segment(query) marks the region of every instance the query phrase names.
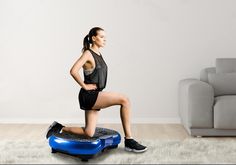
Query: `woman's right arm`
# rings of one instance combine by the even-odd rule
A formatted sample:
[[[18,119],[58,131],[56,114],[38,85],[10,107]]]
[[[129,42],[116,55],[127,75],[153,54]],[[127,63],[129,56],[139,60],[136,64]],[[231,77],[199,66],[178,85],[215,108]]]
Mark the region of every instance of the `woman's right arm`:
[[[70,70],[70,73],[75,80],[80,86],[86,90],[96,89],[96,85],[90,84],[85,84],[81,78],[79,74],[79,71],[82,67],[88,60],[90,56],[89,51],[85,51],[81,56],[74,64]]]

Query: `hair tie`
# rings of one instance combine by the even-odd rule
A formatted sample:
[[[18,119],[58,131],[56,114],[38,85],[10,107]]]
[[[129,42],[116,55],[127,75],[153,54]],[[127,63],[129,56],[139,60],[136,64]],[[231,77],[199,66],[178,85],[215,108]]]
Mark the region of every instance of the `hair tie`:
[[[89,33],[87,36],[87,38],[89,43],[93,43],[92,42],[89,37]]]

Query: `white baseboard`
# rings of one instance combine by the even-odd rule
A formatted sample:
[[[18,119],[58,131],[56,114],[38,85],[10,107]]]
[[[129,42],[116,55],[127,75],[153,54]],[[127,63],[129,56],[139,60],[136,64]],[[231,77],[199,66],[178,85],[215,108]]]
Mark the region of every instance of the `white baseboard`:
[[[69,118],[71,119],[62,118],[46,119],[38,118],[34,119],[30,118],[19,118],[1,119],[0,117],[0,124],[40,124],[49,124],[53,122],[53,121],[57,121],[61,123],[68,124],[74,124],[72,123],[80,124],[84,124],[84,118]],[[164,123],[179,124],[180,122],[180,118],[133,118],[131,121],[131,123],[136,124],[153,124]],[[109,124],[107,123],[113,124],[117,124],[121,123],[121,122],[120,118],[101,118],[98,120],[98,124]]]

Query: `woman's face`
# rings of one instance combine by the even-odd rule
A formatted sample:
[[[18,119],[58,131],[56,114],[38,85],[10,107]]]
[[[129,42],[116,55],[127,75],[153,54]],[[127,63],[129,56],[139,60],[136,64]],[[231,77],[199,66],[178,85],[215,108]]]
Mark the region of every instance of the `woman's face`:
[[[106,38],[105,33],[103,30],[99,30],[98,32],[97,30],[97,35],[92,37],[93,43],[99,47],[104,47],[106,42]]]

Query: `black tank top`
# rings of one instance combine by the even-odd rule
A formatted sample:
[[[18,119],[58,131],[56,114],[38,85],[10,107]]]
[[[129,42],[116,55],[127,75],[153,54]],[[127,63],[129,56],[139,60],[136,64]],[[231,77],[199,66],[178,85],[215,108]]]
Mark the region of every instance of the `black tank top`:
[[[92,73],[88,75],[87,76],[84,72],[84,83],[89,84],[96,84],[98,89],[98,90],[102,90],[106,87],[107,77],[107,69],[108,69],[106,64],[102,56],[103,55],[99,55],[90,49],[89,49],[95,61],[95,65],[96,65]]]

